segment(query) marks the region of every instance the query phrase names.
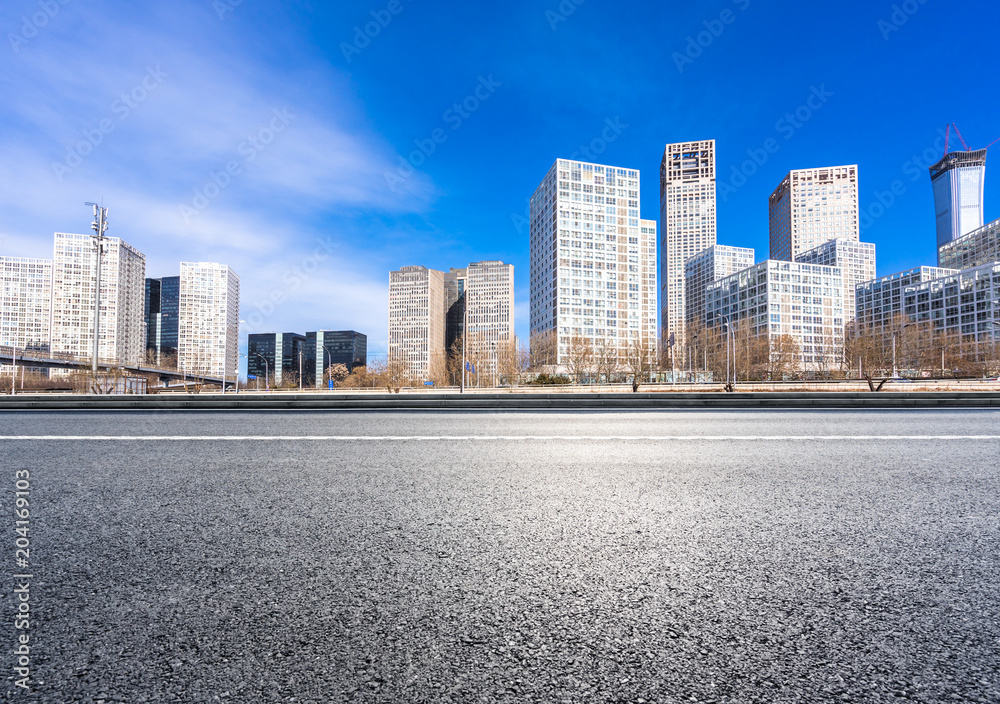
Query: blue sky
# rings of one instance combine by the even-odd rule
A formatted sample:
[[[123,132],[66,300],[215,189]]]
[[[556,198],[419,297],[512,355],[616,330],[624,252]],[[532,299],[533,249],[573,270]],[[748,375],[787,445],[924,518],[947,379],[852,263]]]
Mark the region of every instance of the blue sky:
[[[658,220],[658,169],[665,142],[716,138],[719,176],[719,242],[756,248],[759,260],[767,257],[767,197],[789,169],[858,163],[862,210],[872,216],[861,238],[877,244],[880,274],[935,262],[933,205],[926,167],[943,153],[942,128],[955,121],[972,148],[981,148],[1000,136],[1000,55],[989,42],[971,38],[1000,24],[996,3],[882,2],[799,3],[732,0],[679,3],[542,2],[470,3],[397,0],[340,3],[189,0],[145,4],[106,0],[8,0],[0,10],[4,41],[0,51],[0,254],[51,257],[53,231],[87,232],[91,215],[83,202],[102,198],[111,211],[109,235],[121,236],[147,254],[147,276],[175,275],[180,261],[216,261],[232,265],[242,280],[242,316],[253,322],[251,332],[354,328],[368,334],[372,353],[385,352],[388,271],[410,263],[445,269],[484,259],[501,259],[516,265],[517,333],[526,339],[529,301],[526,201],[555,158],[584,157],[579,148],[597,148],[596,162],[641,169],[642,217]],[[1000,218],[1000,153],[998,143],[987,158],[986,218]]]

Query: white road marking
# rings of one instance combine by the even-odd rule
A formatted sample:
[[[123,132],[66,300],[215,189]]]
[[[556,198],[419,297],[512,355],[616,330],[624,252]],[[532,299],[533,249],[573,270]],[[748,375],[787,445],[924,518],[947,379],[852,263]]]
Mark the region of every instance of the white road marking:
[[[1000,440],[1000,435],[744,435],[610,435],[606,436],[584,435],[535,435],[385,436],[366,435],[354,436],[311,436],[264,435],[248,436],[203,435],[72,435],[12,435],[0,437],[0,441],[71,441],[80,442],[109,441],[113,442],[162,441],[282,441],[396,442],[487,441],[638,441],[753,441],[757,442],[776,441],[894,441],[905,440],[928,441],[967,441]]]

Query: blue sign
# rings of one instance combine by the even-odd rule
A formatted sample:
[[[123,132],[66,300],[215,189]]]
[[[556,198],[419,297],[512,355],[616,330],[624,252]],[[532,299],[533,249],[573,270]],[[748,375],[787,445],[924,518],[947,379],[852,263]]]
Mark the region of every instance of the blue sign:
[[[328,388],[332,390],[334,387],[334,383],[332,379],[328,381]]]
[[[469,371],[475,374],[475,366],[468,362],[467,361],[465,367],[467,371]]]
[[[252,380],[256,380],[257,378],[257,376],[253,375],[248,375],[247,378]]]
[[[426,386],[434,386],[434,382],[432,381],[425,381],[424,384]]]

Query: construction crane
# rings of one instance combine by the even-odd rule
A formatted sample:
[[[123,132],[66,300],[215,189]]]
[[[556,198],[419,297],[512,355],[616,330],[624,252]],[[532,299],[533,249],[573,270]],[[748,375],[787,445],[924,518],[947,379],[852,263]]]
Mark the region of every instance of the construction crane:
[[[944,155],[947,156],[949,152],[950,132],[953,127],[962,145],[965,152],[971,151],[965,141],[956,123],[950,123],[947,127],[946,134],[946,138]],[[1000,142],[1000,137],[982,150],[983,151],[987,150],[998,142]]]

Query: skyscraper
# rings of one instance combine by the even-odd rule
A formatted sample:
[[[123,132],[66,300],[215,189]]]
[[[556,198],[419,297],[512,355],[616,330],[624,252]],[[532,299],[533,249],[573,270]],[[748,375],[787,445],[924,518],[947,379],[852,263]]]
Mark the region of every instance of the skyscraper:
[[[556,365],[565,365],[572,339],[583,338],[596,348],[605,346],[625,352],[631,339],[639,339],[655,350],[656,317],[656,230],[654,222],[640,220],[640,175],[638,170],[559,159],[550,169],[530,199],[531,337],[532,354]]]
[[[686,310],[685,299],[685,265],[689,259],[717,243],[716,216],[716,173],[715,140],[673,143],[666,146],[660,169],[660,196],[661,216],[660,239],[660,316],[661,336],[665,341],[673,332],[677,346],[686,344],[685,331]]]
[[[388,350],[390,363],[405,365],[407,374],[414,380],[420,382],[427,380],[433,375],[444,374],[445,366],[445,317],[444,274],[440,271],[432,270],[422,266],[404,266],[399,270],[390,272],[389,301],[389,341]]]
[[[462,270],[464,302],[467,307],[464,318],[468,325],[467,354],[479,360],[484,369],[481,373],[490,373],[496,370],[497,352],[503,344],[514,341],[514,266],[496,260],[473,263]]]
[[[175,368],[178,343],[178,325],[180,276],[158,278],[157,279],[147,278],[144,314],[146,330],[146,346],[147,356],[152,355],[154,362],[160,365],[167,364]]]
[[[50,352],[52,274],[52,260],[9,257],[0,257],[0,346],[16,348],[18,355]]]
[[[145,256],[120,238],[105,238],[101,267],[101,308],[98,356],[103,363],[134,365],[141,361],[146,346],[143,333],[145,265]],[[91,359],[93,348],[94,324],[94,293],[96,278],[96,247],[90,235],[55,233],[52,275],[52,313],[51,346],[53,353],[70,355],[83,359]]]
[[[860,240],[858,177],[858,165],[841,166],[792,170],[783,180],[771,195],[769,201],[770,241],[770,258],[793,262],[800,253],[814,248],[831,239],[844,238],[856,241]]]
[[[228,266],[215,263],[182,263],[179,281],[179,301],[177,351],[178,367],[190,374],[206,375],[220,377],[234,375],[238,364],[238,337],[240,284],[238,276]]]
[[[986,150],[973,151],[953,152],[946,155],[929,169],[935,203],[937,246],[940,247],[984,226],[983,208]]]

